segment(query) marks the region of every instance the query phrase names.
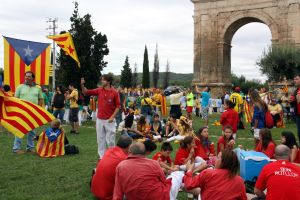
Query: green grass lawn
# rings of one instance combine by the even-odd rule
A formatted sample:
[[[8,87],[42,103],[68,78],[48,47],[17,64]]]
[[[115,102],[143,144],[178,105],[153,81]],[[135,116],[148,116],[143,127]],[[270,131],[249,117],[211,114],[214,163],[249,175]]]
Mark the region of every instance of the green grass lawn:
[[[0,199],[7,200],[35,199],[39,200],[70,199],[75,200],[90,199],[94,199],[89,190],[89,184],[91,171],[95,166],[98,158],[97,151],[96,136],[94,123],[88,123],[81,127],[79,135],[67,135],[70,143],[79,147],[80,153],[74,156],[65,156],[57,158],[41,158],[36,155],[27,154],[21,155],[16,155],[12,153],[12,148],[14,137],[13,135],[5,132],[0,134]],[[237,143],[242,145],[248,149],[253,149],[253,140],[249,130],[239,130],[237,136]],[[219,119],[219,115],[212,115],[210,122],[209,129],[212,141],[216,143],[217,139],[221,134],[221,127],[212,125],[213,121]],[[285,129],[272,129],[273,138],[277,144],[280,142],[280,133]],[[195,131],[203,125],[203,121],[197,117],[194,122]],[[286,129],[290,130],[296,133],[296,128],[295,124],[287,124]],[[186,199],[186,193],[180,193],[178,199]],[[173,145],[175,150],[172,154],[173,158],[178,147],[178,143]],[[65,129],[68,134],[69,128],[70,127],[66,126]],[[25,149],[26,141],[24,138],[23,146]],[[36,132],[41,132],[42,128],[39,128]],[[160,148],[160,144],[158,144],[158,151]]]

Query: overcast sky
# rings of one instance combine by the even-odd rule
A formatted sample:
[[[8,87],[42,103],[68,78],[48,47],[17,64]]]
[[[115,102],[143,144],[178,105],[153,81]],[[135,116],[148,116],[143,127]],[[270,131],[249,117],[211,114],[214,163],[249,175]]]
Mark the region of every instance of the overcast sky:
[[[112,72],[119,75],[127,54],[132,68],[136,62],[140,73],[142,69],[144,46],[147,45],[149,53],[150,70],[152,70],[156,43],[158,44],[159,57],[160,61],[160,71],[164,71],[167,60],[169,60],[172,72],[181,73],[193,73],[193,5],[190,0],[79,0],[79,14],[82,16],[89,12],[92,16],[93,27],[98,31],[107,35],[110,54],[105,59],[109,63],[103,72]],[[52,42],[45,37],[50,32],[46,29],[48,25],[46,22],[48,17],[58,17],[58,27],[57,32],[70,29],[70,23],[69,19],[74,9],[73,0],[53,0],[49,1],[35,0],[1,0],[0,25],[0,34],[6,36],[21,39],[42,42]],[[265,79],[260,73],[255,63],[264,50],[271,42],[271,36],[269,28],[263,24],[251,23],[240,28],[234,36],[232,42],[232,71],[238,75],[244,74],[247,79]],[[0,45],[0,66],[4,66],[3,55],[3,39],[1,36]]]

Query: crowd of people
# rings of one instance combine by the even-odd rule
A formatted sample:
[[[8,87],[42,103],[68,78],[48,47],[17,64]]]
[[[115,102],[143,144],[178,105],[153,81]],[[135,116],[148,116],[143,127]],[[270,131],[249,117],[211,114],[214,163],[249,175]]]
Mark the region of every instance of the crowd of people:
[[[34,83],[34,74],[26,71],[25,78],[26,82],[18,87],[15,94],[17,98],[24,99],[52,110],[54,115],[63,122],[68,109],[68,117],[71,128],[71,133],[78,134],[80,125],[79,112],[83,110],[91,115],[96,114],[96,128],[99,160],[91,181],[91,191],[99,199],[176,199],[179,191],[183,190],[202,199],[247,199],[246,190],[242,178],[238,175],[239,167],[239,156],[234,152],[235,147],[243,148],[238,142],[237,137],[239,128],[244,128],[245,105],[249,106],[248,113],[251,117],[251,124],[254,142],[254,150],[265,153],[269,158],[278,160],[265,166],[258,178],[255,187],[256,198],[279,199],[300,199],[300,169],[296,163],[300,164],[300,151],[295,135],[289,131],[283,131],[281,137],[281,144],[277,144],[272,138],[271,130],[265,120],[270,113],[274,128],[283,122],[284,113],[293,112],[297,123],[299,139],[300,117],[300,76],[296,76],[294,81],[297,88],[296,92],[287,99],[281,98],[282,102],[279,102],[265,90],[250,89],[247,96],[241,95],[239,86],[235,88],[232,94],[225,92],[214,110],[221,113],[220,122],[222,129],[216,147],[210,138],[209,129],[209,119],[212,100],[209,87],[200,90],[197,86],[185,89],[177,88],[167,98],[169,102],[170,112],[166,115],[163,111],[165,94],[162,90],[156,89],[145,90],[113,88],[113,76],[109,74],[101,76],[99,80],[103,86],[93,89],[86,89],[84,77],[81,81],[81,95],[74,84],[69,85],[69,90],[65,91],[59,85],[52,96],[46,89],[43,94],[41,88]],[[27,134],[27,151],[34,152],[33,140],[34,132]],[[20,148],[22,139],[16,138],[14,142],[13,151],[19,154],[24,153]],[[195,117],[202,117],[205,125],[198,130],[194,130]],[[156,148],[156,142],[162,143],[160,151],[156,152],[151,159],[147,158]],[[280,181],[292,184],[290,187],[281,187]],[[170,156],[172,151],[176,151],[174,161]],[[117,131],[121,135],[115,145]],[[180,143],[179,149],[173,148],[175,143]]]

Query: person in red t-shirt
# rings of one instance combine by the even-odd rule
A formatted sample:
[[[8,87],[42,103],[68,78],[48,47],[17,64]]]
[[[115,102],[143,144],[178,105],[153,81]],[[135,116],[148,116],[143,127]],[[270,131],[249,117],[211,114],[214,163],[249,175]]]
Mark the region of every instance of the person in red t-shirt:
[[[182,179],[185,173],[181,171],[172,172],[166,179],[166,177],[157,161],[149,159],[145,157],[145,146],[141,143],[138,142],[131,145],[129,150],[130,154],[127,159],[123,161],[117,166],[116,170],[116,174],[114,191],[113,200],[123,200],[124,196],[126,196],[126,199],[133,200],[176,200],[177,195],[180,188],[182,184]]]
[[[300,143],[300,74],[296,74],[294,77],[294,83],[297,88],[296,89],[293,94],[292,96],[291,94],[290,101],[291,107],[295,108],[294,109],[295,117],[296,118],[297,132],[299,141]]]
[[[196,156],[198,156],[205,160],[209,160],[211,157],[215,156],[215,154],[214,143],[209,140],[209,136],[208,127],[203,127],[201,128],[200,128],[196,135],[198,137],[195,139],[196,149]]]
[[[127,157],[129,147],[132,143],[132,138],[128,136],[124,135],[121,135],[117,143],[117,146],[111,148],[106,151],[103,157],[98,163],[94,176],[92,177],[91,186],[91,191],[94,195],[97,198],[103,200],[110,200],[113,198],[113,194],[115,182],[116,168],[120,162],[126,159]]]
[[[259,198],[269,200],[300,200],[300,168],[297,166],[289,162],[290,150],[286,145],[278,145],[275,149],[275,158],[278,160],[265,166],[264,166],[256,182],[254,192]],[[267,189],[266,195],[262,192]]]
[[[106,150],[106,146],[111,147],[115,146],[115,138],[116,126],[115,117],[119,110],[121,106],[120,101],[119,94],[112,85],[113,80],[113,76],[110,74],[106,74],[101,77],[102,87],[97,88],[92,90],[89,90],[84,86],[85,82],[84,78],[81,78],[81,87],[83,95],[94,96],[98,96],[98,109],[96,125],[97,138],[98,148],[98,153],[101,160]]]
[[[283,131],[281,134],[281,143],[289,147],[291,152],[290,155],[290,161],[293,163],[299,163],[300,165],[300,151],[299,146],[296,141],[296,139],[293,133],[289,131]]]
[[[196,165],[196,167],[199,167],[201,164],[207,162],[200,157],[195,155],[195,139],[191,136],[186,136],[180,143],[180,147],[177,152],[175,158],[174,164],[177,165],[179,165],[179,169],[185,171],[186,171],[186,163],[190,160],[194,160]],[[195,169],[197,170],[199,169]]]
[[[224,107],[225,111],[222,114],[220,120],[221,125],[222,123],[222,130],[224,131],[225,126],[226,126],[230,125],[232,128],[234,140],[236,137],[237,129],[238,121],[239,123],[239,118],[238,113],[234,110],[235,104],[231,101],[227,99],[226,99],[224,103]]]
[[[258,144],[254,150],[260,152],[261,152],[265,154],[270,158],[274,158],[274,154],[276,145],[272,139],[271,131],[269,129],[265,128],[261,129],[260,128],[259,135],[260,139]]]
[[[173,171],[179,170],[180,169],[176,166],[172,167],[172,161],[170,157],[171,152],[173,151],[173,147],[172,147],[171,143],[167,142],[164,142],[161,147],[161,151],[156,153],[153,157],[152,159],[155,160],[157,160],[165,173],[166,174],[168,174]]]
[[[193,176],[194,163],[187,163],[187,172],[184,178],[184,184],[186,189],[189,190],[199,187],[201,188],[201,199],[206,200],[231,200],[235,199],[242,200],[247,200],[246,191],[245,187],[244,182],[240,176],[238,176],[239,164],[238,158],[234,152],[230,150],[223,150],[218,156],[216,162],[216,169],[207,169],[203,171],[198,175],[194,177]],[[203,164],[203,168],[206,166]]]
[[[223,136],[220,136],[218,140],[217,151],[217,155],[220,151],[221,152],[225,149],[227,149],[232,150],[234,146],[235,142],[234,137],[233,139],[233,134],[232,127],[229,125],[228,125],[224,127],[224,132]]]

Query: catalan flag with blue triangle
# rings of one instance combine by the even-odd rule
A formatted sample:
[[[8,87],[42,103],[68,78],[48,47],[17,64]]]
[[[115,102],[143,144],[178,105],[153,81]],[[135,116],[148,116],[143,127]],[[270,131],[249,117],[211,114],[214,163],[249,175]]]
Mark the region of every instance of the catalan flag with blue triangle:
[[[25,79],[25,71],[32,71],[35,75],[35,83],[42,85],[49,85],[50,52],[51,48],[50,43],[42,43],[24,40],[17,39],[3,36],[4,38],[4,84],[9,84],[13,93],[19,84],[24,83]]]

